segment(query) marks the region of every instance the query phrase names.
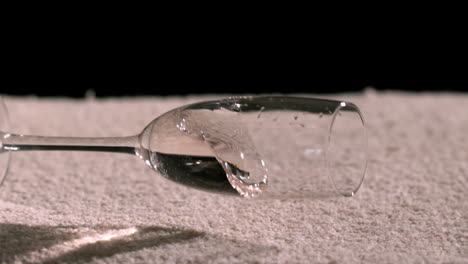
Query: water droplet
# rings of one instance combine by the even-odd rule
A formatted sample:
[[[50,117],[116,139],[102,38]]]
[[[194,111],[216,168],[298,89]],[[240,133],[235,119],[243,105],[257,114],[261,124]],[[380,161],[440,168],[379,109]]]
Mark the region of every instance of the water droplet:
[[[261,107],[260,111],[259,109],[259,115],[258,113],[257,119],[259,119],[262,113],[265,108],[266,107]]]
[[[185,119],[183,119],[183,121],[176,125],[178,129],[182,131],[183,132],[187,133],[188,131],[185,125]]]
[[[239,112],[241,111],[241,107],[242,105],[238,103],[234,103],[234,104],[229,105],[228,110],[234,111],[235,112]]]
[[[319,114],[319,118],[322,118],[323,117],[323,113],[321,111]]]

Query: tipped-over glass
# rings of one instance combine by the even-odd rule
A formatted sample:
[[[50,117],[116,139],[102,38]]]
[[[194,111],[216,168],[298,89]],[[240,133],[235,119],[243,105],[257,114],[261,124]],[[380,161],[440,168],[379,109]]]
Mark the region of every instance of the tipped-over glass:
[[[246,96],[203,102],[182,106],[165,113],[154,120],[138,135],[118,138],[80,138],[29,136],[9,133],[7,109],[0,102],[0,184],[7,173],[11,151],[43,150],[65,150],[117,152],[137,155],[151,168],[158,171],[165,177],[180,184],[208,191],[226,194],[239,194],[245,197],[254,197],[264,193],[277,198],[304,197],[320,197],[340,194],[347,197],[352,196],[357,192],[365,176],[367,164],[367,139],[365,125],[360,111],[357,106],[349,102],[299,97],[254,97]]]

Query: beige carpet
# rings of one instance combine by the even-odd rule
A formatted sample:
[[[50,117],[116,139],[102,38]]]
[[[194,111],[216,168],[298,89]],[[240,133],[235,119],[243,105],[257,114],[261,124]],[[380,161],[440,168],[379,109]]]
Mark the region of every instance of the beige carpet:
[[[168,181],[148,168],[142,161],[129,155],[85,152],[30,152],[14,153],[9,174],[0,190],[0,262],[8,263],[281,263],[468,263],[468,94],[424,94],[380,93],[370,90],[362,94],[332,96],[357,103],[362,109],[367,120],[371,155],[368,174],[363,186],[354,198],[279,199],[261,200],[226,197],[190,189]],[[217,97],[211,97],[115,99],[94,100],[42,99],[30,97],[6,97],[14,132],[26,134],[77,136],[120,136],[136,134],[157,115],[182,104]]]

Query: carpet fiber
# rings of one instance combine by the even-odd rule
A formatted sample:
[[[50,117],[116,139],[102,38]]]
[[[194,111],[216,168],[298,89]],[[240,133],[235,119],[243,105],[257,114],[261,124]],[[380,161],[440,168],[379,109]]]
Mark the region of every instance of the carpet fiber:
[[[367,177],[360,191],[352,198],[247,199],[217,195],[187,188],[168,181],[150,169],[138,158],[123,154],[80,152],[31,152],[13,153],[9,174],[0,190],[0,262],[9,263],[290,263],[468,263],[468,94],[430,94],[380,93],[370,90],[360,94],[346,94],[332,97],[355,102],[362,109],[368,125],[370,158]],[[12,133],[58,136],[123,136],[137,134],[155,117],[166,111],[186,103],[216,98],[216,96],[182,97],[95,100],[41,99],[30,97],[5,97],[12,122]]]

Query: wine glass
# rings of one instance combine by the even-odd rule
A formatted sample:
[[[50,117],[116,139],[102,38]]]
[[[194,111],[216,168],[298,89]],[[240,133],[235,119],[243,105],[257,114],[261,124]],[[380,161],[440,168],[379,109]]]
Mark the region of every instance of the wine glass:
[[[5,105],[0,102],[0,184],[7,172],[11,152],[22,151],[45,150],[105,151],[137,155],[152,169],[158,171],[165,177],[180,184],[211,192],[240,195],[246,197],[254,197],[264,193],[273,197],[283,198],[294,197],[319,197],[336,194],[348,197],[354,195],[362,184],[367,169],[367,137],[363,117],[357,106],[349,102],[303,97],[269,96],[260,97],[250,96],[242,96],[218,100],[208,101],[185,105],[162,114],[147,125],[140,134],[134,136],[111,138],[81,138],[33,136],[8,133],[8,115]]]

